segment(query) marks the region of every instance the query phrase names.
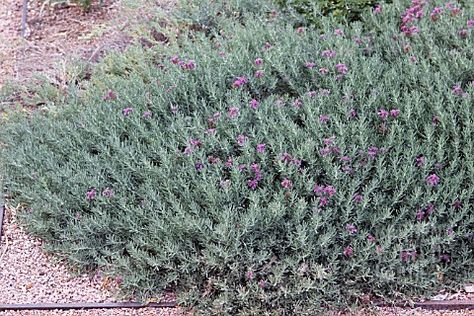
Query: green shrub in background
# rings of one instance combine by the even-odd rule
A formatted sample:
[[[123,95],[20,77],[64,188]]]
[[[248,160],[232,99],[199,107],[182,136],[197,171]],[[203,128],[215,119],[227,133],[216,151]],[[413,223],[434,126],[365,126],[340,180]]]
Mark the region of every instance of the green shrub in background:
[[[44,5],[55,5],[69,3],[73,3],[77,4],[81,7],[86,10],[90,9],[93,3],[93,0],[39,0],[44,3],[42,4]],[[102,6],[103,4],[103,0],[98,0],[99,5]]]
[[[100,268],[121,279],[124,291],[144,297],[156,296],[164,289],[176,290],[181,303],[204,315],[313,315],[328,307],[342,307],[369,298],[396,299],[428,295],[442,289],[457,289],[465,282],[474,279],[474,152],[473,25],[474,6],[446,9],[435,17],[429,16],[440,0],[420,7],[426,13],[421,19],[410,18],[400,34],[400,17],[410,4],[406,2],[384,6],[380,14],[364,13],[365,29],[359,22],[342,30],[332,17],[323,17],[319,32],[306,28],[293,29],[293,21],[271,13],[272,5],[262,1],[261,14],[240,0],[211,3],[211,10],[189,13],[187,23],[210,26],[182,35],[168,47],[132,48],[121,54],[112,54],[97,65],[84,91],[71,84],[65,104],[47,104],[46,112],[29,117],[10,115],[0,128],[1,158],[6,190],[12,202],[26,205],[21,217],[30,231],[47,241],[47,248],[83,270]]]
[[[359,19],[363,11],[374,6],[375,4],[381,2],[376,0],[275,0],[278,4],[286,8],[291,8],[295,10],[306,18],[306,20],[314,24],[319,22],[321,16],[329,14],[343,20],[353,21]]]

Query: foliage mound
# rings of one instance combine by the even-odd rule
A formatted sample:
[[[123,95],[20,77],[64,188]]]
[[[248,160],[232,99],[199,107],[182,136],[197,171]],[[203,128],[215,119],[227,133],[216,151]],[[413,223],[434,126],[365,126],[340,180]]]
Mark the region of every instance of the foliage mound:
[[[63,103],[47,103],[43,112],[30,116],[12,113],[0,128],[1,155],[8,197],[24,206],[22,217],[31,232],[46,240],[49,249],[82,269],[101,268],[120,278],[125,291],[149,298],[164,289],[176,290],[181,301],[203,314],[307,315],[327,306],[338,307],[371,298],[396,299],[430,294],[440,289],[455,289],[474,276],[474,150],[473,27],[474,6],[434,8],[440,1],[427,4],[402,2],[364,16],[367,32],[357,22],[349,28],[338,27],[330,17],[322,20],[323,29],[296,28],[282,15],[242,12],[238,18],[215,14],[212,29],[182,34],[167,47],[133,48],[122,54],[111,54],[96,67],[85,90],[71,82]]]

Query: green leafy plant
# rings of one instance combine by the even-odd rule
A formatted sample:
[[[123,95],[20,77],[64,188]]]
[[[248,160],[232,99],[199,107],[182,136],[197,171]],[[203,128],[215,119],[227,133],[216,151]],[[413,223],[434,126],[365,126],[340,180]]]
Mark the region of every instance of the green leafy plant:
[[[353,21],[359,19],[364,9],[370,8],[380,1],[372,0],[275,0],[278,4],[286,8],[291,8],[297,11],[298,13],[303,15],[310,23],[317,23],[321,16],[330,14],[340,19],[345,19],[349,21]]]
[[[212,10],[189,15],[187,22],[212,21],[211,27],[184,32],[167,46],[133,47],[122,53],[113,53],[100,62],[80,89],[72,82],[63,99],[49,90],[41,96],[54,95],[55,103],[35,115],[9,113],[0,130],[2,171],[8,198],[25,206],[20,218],[32,233],[44,239],[49,250],[85,271],[99,268],[121,279],[124,292],[141,297],[155,296],[165,289],[177,291],[180,303],[203,315],[314,315],[323,309],[343,307],[360,302],[365,298],[395,300],[429,295],[441,289],[457,289],[474,277],[474,220],[472,214],[474,191],[473,55],[472,5],[449,9],[438,17],[429,17],[438,1],[422,6],[424,17],[407,19],[400,30],[400,16],[407,14],[408,2],[384,6],[380,13],[364,12],[365,29],[358,23],[342,29],[333,17],[322,17],[320,30],[294,27],[293,20],[282,14],[249,12],[237,1],[226,1],[226,11]],[[241,8],[236,15],[223,15]]]

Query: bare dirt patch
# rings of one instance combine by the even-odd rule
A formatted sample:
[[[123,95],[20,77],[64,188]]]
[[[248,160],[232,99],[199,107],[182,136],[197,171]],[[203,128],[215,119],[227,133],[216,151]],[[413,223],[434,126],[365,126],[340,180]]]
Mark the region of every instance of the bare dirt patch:
[[[126,17],[121,15],[121,2],[114,0],[105,0],[103,7],[95,3],[89,11],[84,11],[80,7],[72,5],[42,6],[39,0],[29,0],[28,20],[24,39],[21,35],[21,25],[23,1],[15,0],[1,0],[0,5],[0,86],[10,79],[14,79],[21,82],[30,78],[35,73],[51,74],[54,70],[56,64],[66,58],[78,57],[91,61],[97,60],[103,53],[112,49],[122,49],[129,44],[130,38],[124,31],[128,22]]]

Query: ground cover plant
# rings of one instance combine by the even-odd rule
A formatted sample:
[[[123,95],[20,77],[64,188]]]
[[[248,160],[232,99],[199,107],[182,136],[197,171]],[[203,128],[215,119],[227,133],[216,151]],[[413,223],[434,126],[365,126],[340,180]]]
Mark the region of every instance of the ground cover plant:
[[[85,89],[71,84],[63,103],[47,104],[45,110],[33,116],[10,112],[0,131],[2,164],[8,198],[24,205],[23,219],[30,231],[46,240],[50,250],[82,269],[103,268],[120,282],[125,290],[148,298],[167,288],[177,291],[181,302],[202,314],[306,315],[328,307],[339,307],[376,298],[395,299],[427,295],[441,289],[456,289],[474,277],[474,122],[473,4],[413,1],[384,5],[364,15],[364,22],[344,27],[330,17],[323,18],[320,29],[294,27],[293,21],[264,1],[255,11],[240,1],[216,2],[215,9],[188,17],[210,22],[203,28],[195,27],[169,42],[169,47],[133,48],[122,54],[112,54],[95,68]]]

